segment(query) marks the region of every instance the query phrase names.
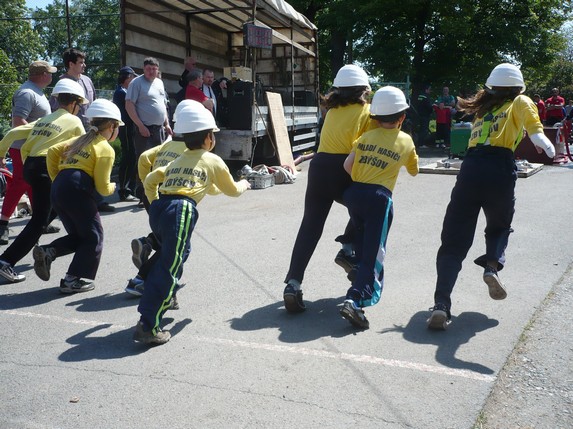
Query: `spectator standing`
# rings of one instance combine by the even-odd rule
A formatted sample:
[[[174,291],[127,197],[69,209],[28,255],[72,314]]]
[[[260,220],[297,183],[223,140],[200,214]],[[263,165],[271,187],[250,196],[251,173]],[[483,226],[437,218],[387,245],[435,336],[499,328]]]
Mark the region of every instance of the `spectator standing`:
[[[32,203],[32,217],[10,246],[0,256],[0,276],[11,282],[17,282],[25,280],[25,276],[14,271],[14,265],[24,257],[36,244],[42,232],[43,226],[48,224],[55,218],[56,214],[52,208],[50,199],[51,181],[47,169],[46,158],[49,148],[58,143],[84,134],[85,130],[81,121],[77,116],[81,105],[88,104],[84,96],[84,90],[78,83],[70,79],[61,79],[55,86],[52,94],[58,98],[59,108],[54,112],[36,121],[26,141],[21,148],[23,162],[23,178],[30,184],[34,197]]]
[[[174,98],[178,104],[185,99],[185,95],[186,89],[188,83],[188,79],[187,77],[188,73],[196,67],[196,61],[195,57],[191,56],[185,59],[184,65],[184,69],[178,82],[181,88],[176,94]]]
[[[436,114],[436,146],[439,146],[443,148],[450,147],[451,123],[451,119],[452,109],[448,106],[447,106],[442,102],[437,103],[439,104],[433,106],[434,110]],[[443,143],[438,143],[440,141]]]
[[[86,68],[86,55],[85,53],[74,48],[69,48],[63,52],[62,56],[64,65],[66,72],[58,78],[61,79],[70,79],[78,83],[83,88],[87,102],[86,104],[82,105],[77,115],[81,120],[86,131],[90,129],[90,123],[89,119],[85,117],[85,113],[90,104],[95,100],[96,94],[95,88],[91,79],[87,76],[83,74]],[[56,111],[58,109],[59,105],[56,97],[52,96],[50,99],[50,104],[52,112]]]
[[[45,281],[49,281],[51,264],[57,257],[75,253],[65,276],[60,282],[59,292],[68,294],[89,291],[95,288],[93,281],[98,269],[103,247],[103,230],[97,205],[97,195],[111,195],[115,190],[115,184],[110,182],[110,176],[116,154],[108,142],[117,139],[119,127],[123,125],[119,108],[109,100],[99,99],[94,101],[86,111],[86,116],[91,122],[90,130],[85,135],[62,142],[50,147],[47,156],[47,169],[52,182],[51,201],[54,208],[64,225],[67,235],[56,239],[47,245],[35,247],[33,251],[34,269],[39,278]]]
[[[430,134],[429,126],[430,118],[433,112],[433,104],[430,96],[431,86],[428,84],[423,86],[423,92],[419,94],[416,103],[416,107],[419,121],[418,138],[418,147],[426,147],[428,138]]]
[[[127,90],[125,107],[127,112],[134,123],[134,133],[135,159],[139,159],[140,155],[147,150],[164,142],[167,134],[172,136],[172,131],[168,120],[167,101],[166,93],[162,80],[158,77],[159,69],[159,63],[155,58],[149,57],[144,59],[143,68],[143,74],[132,80]],[[140,180],[136,178],[137,182],[136,189],[136,195],[142,205],[144,191]]]
[[[12,127],[17,127],[37,120],[51,113],[49,101],[43,91],[52,82],[53,74],[58,70],[45,61],[35,61],[29,65],[28,80],[21,85],[12,97]],[[12,142],[8,152],[12,161],[12,180],[8,182],[0,216],[0,244],[8,244],[9,236],[8,222],[23,194],[26,193],[31,202],[33,198],[30,185],[23,179],[23,165],[20,150],[26,139],[24,138]],[[52,226],[44,226],[44,232],[58,232],[59,228]],[[0,165],[6,166],[5,157],[6,153],[3,149],[0,153]]]
[[[493,69],[486,82],[486,87],[469,99],[460,99],[459,104],[463,111],[475,115],[467,151],[457,177],[445,215],[441,237],[441,244],[436,257],[437,276],[434,298],[434,306],[430,308],[431,314],[427,322],[430,329],[445,330],[451,319],[451,294],[465,258],[473,242],[479,213],[483,210],[486,220],[485,236],[486,252],[473,262],[484,268],[483,279],[487,285],[490,297],[496,300],[506,299],[507,293],[498,275],[505,264],[505,250],[508,243],[515,206],[515,184],[517,177],[514,152],[521,141],[524,127],[535,146],[551,157],[555,156],[554,147],[544,134],[535,105],[531,99],[523,95],[525,87],[521,71],[513,64],[500,64]]]
[[[537,107],[538,112],[540,120],[543,124],[545,124],[546,118],[546,107],[544,102],[541,98],[539,94],[535,94],[533,97],[533,100]]]
[[[558,88],[552,88],[552,96],[545,101],[546,111],[546,126],[552,126],[556,123],[561,121],[565,118],[564,111],[565,101],[563,97],[560,96]]]
[[[121,159],[119,165],[119,188],[118,193],[120,201],[133,201],[137,199],[134,195],[136,183],[136,166],[137,160],[135,154],[135,148],[133,139],[134,125],[133,121],[127,112],[125,106],[125,101],[128,87],[131,82],[137,75],[131,67],[125,66],[120,69],[118,79],[118,84],[113,96],[113,103],[120,109],[122,122],[126,125],[119,128],[119,137],[121,144]]]
[[[456,100],[454,96],[449,93],[449,87],[445,86],[444,86],[442,90],[442,94],[437,98],[435,104],[445,103],[444,104],[445,107],[449,107],[450,109],[454,109],[456,105]]]
[[[210,98],[206,95],[202,89],[203,85],[203,71],[200,69],[194,69],[188,73],[188,84],[186,89],[185,98],[187,100],[194,100],[199,102],[204,105],[207,109],[213,113],[214,104],[214,100]]]

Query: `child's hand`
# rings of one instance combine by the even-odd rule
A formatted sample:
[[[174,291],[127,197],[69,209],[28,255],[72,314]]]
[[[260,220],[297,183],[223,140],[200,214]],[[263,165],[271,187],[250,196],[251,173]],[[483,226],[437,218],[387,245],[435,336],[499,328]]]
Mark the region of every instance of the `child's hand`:
[[[243,179],[239,182],[242,183],[246,186],[246,189],[251,189],[251,184],[248,180],[244,179]]]

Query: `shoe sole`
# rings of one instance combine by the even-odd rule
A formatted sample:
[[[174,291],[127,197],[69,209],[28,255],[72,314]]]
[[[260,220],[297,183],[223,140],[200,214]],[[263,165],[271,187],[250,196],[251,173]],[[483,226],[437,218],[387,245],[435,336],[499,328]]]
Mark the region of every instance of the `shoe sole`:
[[[131,288],[127,287],[123,290],[128,293],[134,296],[140,297],[143,296],[143,293]]]
[[[142,256],[143,256],[144,248],[145,245],[138,239],[134,239],[131,243],[132,253],[132,261],[135,266],[139,269],[143,264],[144,262]]]
[[[503,285],[499,279],[497,275],[484,275],[483,278],[484,282],[487,284],[490,297],[495,300],[504,300],[507,296],[507,292]]]
[[[34,266],[34,270],[36,274],[41,280],[46,281],[50,280],[50,268],[48,264],[46,264],[46,252],[40,247],[34,247],[33,252]]]
[[[150,336],[141,337],[137,335],[137,332],[134,333],[133,340],[140,343],[150,345],[162,345],[166,343],[170,340],[171,336],[170,332],[164,331],[161,333],[164,334],[161,338]]]
[[[7,245],[9,243],[9,239],[1,239],[0,237],[0,245]]]
[[[369,329],[369,322],[366,318],[364,320],[356,318],[353,311],[349,310],[345,307],[343,307],[340,311],[341,316],[345,319],[349,321],[353,326],[362,329]]]
[[[306,308],[299,298],[297,294],[288,293],[283,295],[283,297],[285,308],[289,313],[300,313],[305,312]]]
[[[342,258],[336,257],[334,261],[335,263],[344,269],[347,274],[349,274],[354,267],[354,265],[348,262],[346,259]]]
[[[446,312],[441,310],[434,310],[431,315],[427,322],[428,329],[437,330],[446,330],[449,323]]]

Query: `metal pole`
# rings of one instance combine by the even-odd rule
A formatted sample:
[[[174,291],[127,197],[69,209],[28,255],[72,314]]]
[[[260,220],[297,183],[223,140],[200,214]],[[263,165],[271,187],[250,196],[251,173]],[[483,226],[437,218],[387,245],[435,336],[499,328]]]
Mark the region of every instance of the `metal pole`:
[[[66,0],[66,19],[67,29],[68,47],[70,48],[72,47],[71,38],[70,24],[69,5],[69,0]]]

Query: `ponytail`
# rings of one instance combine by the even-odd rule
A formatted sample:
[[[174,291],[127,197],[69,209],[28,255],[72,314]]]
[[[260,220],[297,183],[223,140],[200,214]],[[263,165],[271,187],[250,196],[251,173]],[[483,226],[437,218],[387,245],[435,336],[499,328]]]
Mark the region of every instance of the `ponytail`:
[[[79,137],[67,146],[64,152],[64,158],[66,161],[72,158],[91,143],[95,139],[99,132],[108,128],[112,124],[115,128],[119,126],[119,122],[117,120],[104,118],[94,118],[91,122],[91,126],[87,133]]]

